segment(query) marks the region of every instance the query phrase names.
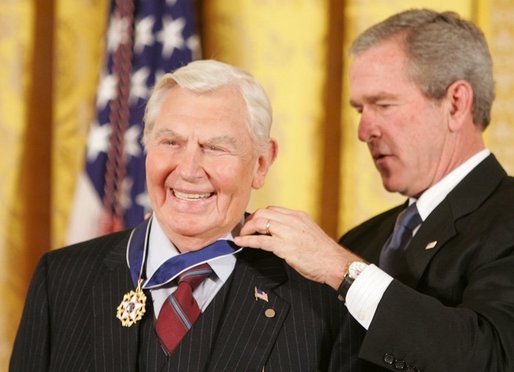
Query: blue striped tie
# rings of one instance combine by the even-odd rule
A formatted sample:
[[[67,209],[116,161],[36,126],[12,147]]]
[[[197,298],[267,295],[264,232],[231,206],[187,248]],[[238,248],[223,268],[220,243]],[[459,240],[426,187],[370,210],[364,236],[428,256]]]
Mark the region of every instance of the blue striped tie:
[[[382,249],[380,256],[379,267],[394,277],[405,273],[407,269],[404,252],[413,235],[413,231],[422,221],[416,206],[416,203],[412,203],[409,207],[402,211],[398,217],[392,234]]]

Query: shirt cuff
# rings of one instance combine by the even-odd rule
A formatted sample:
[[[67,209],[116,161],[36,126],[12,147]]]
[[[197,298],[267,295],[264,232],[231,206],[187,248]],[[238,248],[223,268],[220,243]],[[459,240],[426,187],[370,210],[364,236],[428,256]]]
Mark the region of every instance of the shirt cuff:
[[[385,291],[392,281],[394,279],[375,265],[371,264],[355,279],[349,289],[346,298],[346,305],[351,315],[367,330],[369,327],[376,311],[378,305]]]

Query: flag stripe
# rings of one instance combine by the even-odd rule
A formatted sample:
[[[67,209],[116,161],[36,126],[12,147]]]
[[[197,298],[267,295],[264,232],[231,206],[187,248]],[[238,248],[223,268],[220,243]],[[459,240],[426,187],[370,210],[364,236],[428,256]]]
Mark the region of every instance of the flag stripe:
[[[109,21],[106,62],[98,87],[96,107],[97,111],[96,120],[92,124],[88,138],[85,170],[76,192],[68,236],[68,242],[84,240],[104,233],[100,228],[101,215],[116,210],[122,219],[112,226],[111,230],[135,226],[143,220],[145,214],[150,208],[145,186],[144,152],[141,142],[143,127],[142,121],[145,105],[152,87],[160,76],[189,62],[199,55],[199,44],[196,29],[194,2],[187,0],[169,0],[149,1],[135,0],[132,20],[119,15],[113,2]],[[130,79],[124,74],[117,74],[115,55],[122,45],[133,44],[130,50],[131,58],[130,67],[125,60],[124,65],[131,70]],[[117,153],[111,165],[107,165],[109,152]],[[128,103],[128,118],[123,112],[123,100]],[[110,185],[106,185],[106,171],[110,169]],[[130,83],[130,91],[125,90],[123,82]],[[87,208],[91,215],[85,216],[83,208]],[[114,120],[115,115],[121,122]]]

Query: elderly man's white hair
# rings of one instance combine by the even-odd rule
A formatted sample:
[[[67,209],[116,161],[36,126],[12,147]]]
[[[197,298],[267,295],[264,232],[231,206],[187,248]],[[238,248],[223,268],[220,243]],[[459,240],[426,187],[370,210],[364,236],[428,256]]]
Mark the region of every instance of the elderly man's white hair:
[[[263,88],[250,74],[235,67],[215,60],[197,60],[177,69],[173,72],[163,75],[154,88],[146,107],[144,118],[145,127],[143,141],[146,147],[148,143],[148,135],[152,130],[159,112],[164,97],[169,90],[176,85],[195,93],[211,92],[224,87],[233,86],[240,92],[246,105],[248,114],[247,123],[251,136],[258,148],[265,148],[269,141],[272,118],[272,111],[271,104]]]

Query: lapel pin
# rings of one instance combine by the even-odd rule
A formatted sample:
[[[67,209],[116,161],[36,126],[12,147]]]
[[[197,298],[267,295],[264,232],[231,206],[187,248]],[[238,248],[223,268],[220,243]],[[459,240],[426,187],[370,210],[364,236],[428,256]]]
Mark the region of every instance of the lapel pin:
[[[425,246],[425,250],[428,250],[432,249],[437,245],[437,241],[433,241],[429,243],[428,243],[426,247]]]
[[[267,302],[268,302],[268,297],[267,293],[262,290],[262,289],[255,287],[254,291],[255,301],[261,300]]]
[[[276,314],[275,310],[271,308],[269,308],[265,310],[265,316],[268,318],[274,318]]]

